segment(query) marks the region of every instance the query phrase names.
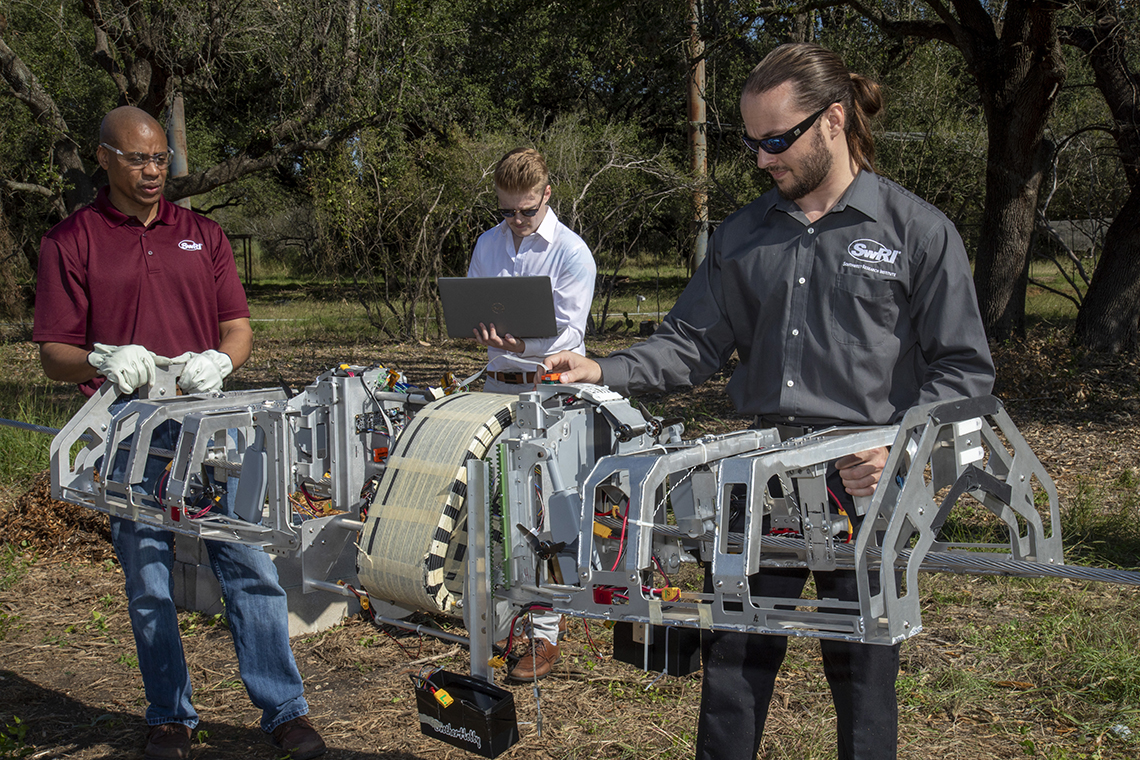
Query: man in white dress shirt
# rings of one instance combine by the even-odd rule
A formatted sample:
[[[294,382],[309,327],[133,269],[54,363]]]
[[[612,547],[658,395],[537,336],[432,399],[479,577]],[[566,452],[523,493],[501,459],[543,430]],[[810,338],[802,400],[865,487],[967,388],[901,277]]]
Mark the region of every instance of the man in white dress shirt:
[[[584,337],[593,297],[597,269],[588,245],[560,221],[548,204],[551,194],[549,173],[543,157],[535,149],[516,148],[505,155],[498,164],[493,177],[502,221],[479,236],[467,274],[471,277],[514,276],[549,276],[552,284],[557,330],[555,337],[519,339],[509,334],[498,335],[494,324],[482,324],[473,332],[477,341],[488,348],[489,357],[484,388],[486,392],[514,394],[533,388],[542,380],[544,358],[565,349],[585,356]],[[545,677],[560,657],[558,638],[566,626],[557,613],[533,613],[531,618],[531,636],[523,656],[510,671],[509,679],[524,681]]]

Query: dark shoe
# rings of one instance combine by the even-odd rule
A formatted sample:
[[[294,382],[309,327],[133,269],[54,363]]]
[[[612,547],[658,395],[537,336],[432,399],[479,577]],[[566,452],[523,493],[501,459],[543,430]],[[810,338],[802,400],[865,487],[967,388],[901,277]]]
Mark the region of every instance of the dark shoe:
[[[191,728],[181,723],[168,723],[154,726],[149,730],[144,756],[145,760],[184,760],[189,757],[191,742]]]
[[[325,743],[306,716],[300,716],[277,726],[272,732],[272,739],[274,746],[281,750],[289,760],[309,760],[325,753],[327,749]]]
[[[544,639],[538,638],[531,640],[524,654],[509,673],[508,678],[515,681],[529,681],[543,678],[549,674],[553,665],[560,660],[560,649],[558,645],[550,643]]]
[[[568,622],[566,616],[564,615],[560,617],[557,636],[559,643],[568,636]]]

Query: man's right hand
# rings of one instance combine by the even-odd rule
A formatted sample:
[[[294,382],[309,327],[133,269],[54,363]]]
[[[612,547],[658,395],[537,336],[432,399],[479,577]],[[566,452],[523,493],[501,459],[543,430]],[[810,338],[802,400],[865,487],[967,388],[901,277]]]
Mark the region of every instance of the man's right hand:
[[[559,373],[561,383],[602,383],[602,372],[598,363],[572,351],[562,351],[545,358],[543,363],[551,373]]]
[[[156,355],[139,345],[114,346],[97,343],[87,357],[87,362],[96,369],[97,373],[116,385],[122,394],[128,394],[143,386],[153,386],[156,378]]]

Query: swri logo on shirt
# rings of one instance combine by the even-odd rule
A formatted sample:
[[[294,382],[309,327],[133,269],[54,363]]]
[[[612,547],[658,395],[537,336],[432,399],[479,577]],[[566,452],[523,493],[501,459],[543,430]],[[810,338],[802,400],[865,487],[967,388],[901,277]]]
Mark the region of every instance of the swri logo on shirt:
[[[854,259],[870,263],[883,263],[894,264],[901,251],[891,249],[876,241],[868,239],[860,239],[851,243],[848,247],[848,252]]]
[[[178,243],[179,248],[189,251],[203,250],[203,243],[198,243],[191,240],[183,240]]]

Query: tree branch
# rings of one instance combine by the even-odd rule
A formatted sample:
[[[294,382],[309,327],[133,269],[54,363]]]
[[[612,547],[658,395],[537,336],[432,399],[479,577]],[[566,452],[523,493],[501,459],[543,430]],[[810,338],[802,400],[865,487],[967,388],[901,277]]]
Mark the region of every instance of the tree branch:
[[[4,187],[10,191],[35,194],[48,198],[54,198],[57,194],[49,188],[41,185],[16,181],[4,178],[0,180]]]

